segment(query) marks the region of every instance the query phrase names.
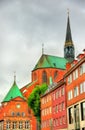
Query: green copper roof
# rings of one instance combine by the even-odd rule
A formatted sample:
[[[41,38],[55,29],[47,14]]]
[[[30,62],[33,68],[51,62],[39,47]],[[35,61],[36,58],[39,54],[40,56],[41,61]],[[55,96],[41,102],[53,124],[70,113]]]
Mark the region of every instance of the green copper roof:
[[[47,55],[43,54],[36,65],[33,70],[39,69],[42,68],[53,68],[66,69],[66,64],[68,61],[64,58],[55,56]]]
[[[10,100],[15,98],[18,97],[24,98],[17,85],[16,84],[15,80],[12,86],[9,91],[5,97],[3,101],[4,102],[10,101]]]

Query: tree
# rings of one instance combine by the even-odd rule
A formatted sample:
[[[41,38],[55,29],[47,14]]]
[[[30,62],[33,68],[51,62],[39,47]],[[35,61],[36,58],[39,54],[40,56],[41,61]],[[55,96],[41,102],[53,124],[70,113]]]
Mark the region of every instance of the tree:
[[[43,93],[44,94],[48,87],[47,84],[43,83],[45,84],[40,85],[42,86],[38,85],[36,86],[30,95],[28,99],[28,103],[29,107],[33,110],[34,114],[36,117],[38,122],[40,123],[41,122],[41,118],[39,117],[41,117],[40,104],[41,106],[40,97]]]

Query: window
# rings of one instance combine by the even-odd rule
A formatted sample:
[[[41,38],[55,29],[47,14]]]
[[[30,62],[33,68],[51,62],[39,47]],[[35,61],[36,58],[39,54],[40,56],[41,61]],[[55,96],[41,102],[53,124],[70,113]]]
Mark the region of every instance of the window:
[[[9,121],[7,121],[6,124],[6,129],[10,129],[11,122]]]
[[[19,129],[22,129],[23,127],[23,122],[21,121],[19,121]]]
[[[58,126],[58,119],[56,119],[56,126]]]
[[[49,107],[49,113],[52,113],[52,109],[53,108]]]
[[[58,91],[56,91],[56,100],[58,97]]]
[[[15,114],[13,111],[11,115],[14,116]]]
[[[80,87],[80,93],[83,93],[83,84],[81,82]]]
[[[78,76],[78,69],[76,69],[75,72],[75,77],[77,80]]]
[[[62,87],[61,91],[61,95],[64,95],[64,87]]]
[[[78,94],[78,87],[75,87],[74,90],[74,97],[78,96],[79,92]]]
[[[53,125],[56,126],[56,120],[54,118],[53,123]]]
[[[55,100],[55,91],[53,94],[53,100]]]
[[[85,93],[85,80],[83,83],[83,90]]]
[[[23,118],[25,115],[25,113],[23,111],[22,114]]]
[[[69,108],[68,113],[69,111],[69,124],[72,124],[73,122],[73,108],[71,108],[73,107]]]
[[[42,76],[42,83],[45,83],[43,82],[47,83],[47,75],[46,71],[43,71]]]
[[[30,127],[30,122],[29,121],[25,121],[25,129],[29,129]]]
[[[80,71],[80,75],[84,74],[83,73],[83,69],[82,64],[79,69]]]
[[[13,129],[14,129],[18,128],[15,126],[17,126],[17,122],[15,120],[13,123]]]
[[[85,81],[81,83],[80,86],[80,93],[81,95],[84,91],[85,92]]]
[[[22,105],[18,104],[15,106],[19,109],[21,106]]]
[[[16,115],[19,116],[20,116],[20,113],[18,111]]]
[[[85,73],[85,63],[83,63],[83,73]]]
[[[62,117],[60,117],[60,125],[62,125]]]
[[[59,97],[61,97],[61,88],[59,91]]]
[[[60,112],[62,108],[62,104],[60,102],[59,107]]]
[[[73,98],[72,91],[71,89],[68,93],[68,100],[71,100]]]
[[[74,80],[78,78],[78,69],[76,69],[73,73],[73,78]]]
[[[81,105],[81,119],[84,120],[85,120],[85,102],[82,102]]]
[[[66,124],[66,116],[63,116],[63,124]]]
[[[69,75],[68,79],[68,83],[69,85],[72,81],[72,75]]]
[[[56,113],[58,113],[58,105],[56,105]]]
[[[79,105],[75,105],[74,107],[74,111],[75,123],[75,129],[78,130],[80,129],[80,116],[79,109]]]
[[[66,109],[65,108],[65,103],[63,101],[61,105],[62,105],[62,110]]]

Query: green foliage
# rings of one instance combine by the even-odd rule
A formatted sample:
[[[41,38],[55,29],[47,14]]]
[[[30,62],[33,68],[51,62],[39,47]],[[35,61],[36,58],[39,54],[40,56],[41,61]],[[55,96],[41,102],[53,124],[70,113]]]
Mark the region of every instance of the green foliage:
[[[36,116],[38,122],[42,121],[40,119],[41,115],[40,108],[41,103],[40,102],[40,97],[43,93],[44,94],[48,87],[47,84],[43,83],[45,84],[40,85],[42,86],[37,85],[34,89],[30,95],[28,99],[28,104],[33,111],[35,116]]]

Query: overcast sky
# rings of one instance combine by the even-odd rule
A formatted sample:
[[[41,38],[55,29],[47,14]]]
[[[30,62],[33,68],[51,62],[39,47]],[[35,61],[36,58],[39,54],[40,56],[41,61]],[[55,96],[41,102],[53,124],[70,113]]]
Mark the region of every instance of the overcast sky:
[[[82,51],[85,47],[85,0],[0,0],[0,101],[2,100],[12,85],[13,81],[13,77],[14,73],[12,72],[16,71],[17,80],[17,84],[20,89],[22,87],[31,81],[31,72],[40,57],[42,53],[42,43],[44,43],[44,53],[52,55],[61,56],[63,56],[63,50],[65,39],[66,34],[67,16],[67,8],[69,8],[70,12],[70,22],[72,34],[72,38],[75,46],[76,55],[82,52]]]

